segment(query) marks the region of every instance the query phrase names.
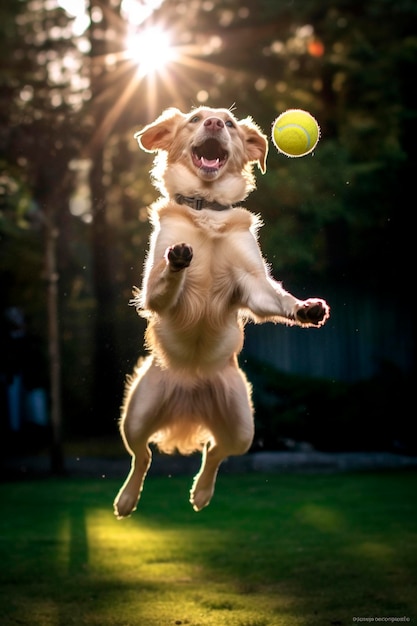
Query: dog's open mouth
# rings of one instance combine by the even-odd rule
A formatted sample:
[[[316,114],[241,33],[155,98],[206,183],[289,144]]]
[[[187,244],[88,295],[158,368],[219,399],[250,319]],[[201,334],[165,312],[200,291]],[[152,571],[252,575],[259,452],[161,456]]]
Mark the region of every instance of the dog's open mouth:
[[[209,173],[218,171],[226,162],[228,154],[221,146],[219,142],[215,139],[208,139],[200,145],[193,148],[192,151],[192,159],[193,163],[197,168],[202,169],[206,172]]]

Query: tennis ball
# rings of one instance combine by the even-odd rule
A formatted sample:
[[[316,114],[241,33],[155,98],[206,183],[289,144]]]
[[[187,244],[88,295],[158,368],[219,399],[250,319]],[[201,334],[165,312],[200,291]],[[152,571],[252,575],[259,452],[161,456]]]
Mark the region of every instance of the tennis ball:
[[[289,157],[299,157],[304,156],[313,151],[319,139],[320,133],[320,129],[318,124],[314,117],[309,113],[300,109],[291,109],[282,113],[274,122],[272,126],[272,136],[273,142],[278,151]]]

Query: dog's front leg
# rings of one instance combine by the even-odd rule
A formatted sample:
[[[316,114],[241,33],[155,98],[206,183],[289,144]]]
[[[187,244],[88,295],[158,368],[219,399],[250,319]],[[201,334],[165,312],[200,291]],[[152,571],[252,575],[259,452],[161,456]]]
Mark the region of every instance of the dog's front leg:
[[[144,294],[144,304],[145,308],[158,312],[162,312],[175,304],[185,279],[185,274],[184,270],[190,265],[193,255],[192,247],[185,243],[178,243],[166,249],[164,257],[159,263],[153,264],[145,281]]]
[[[254,315],[258,321],[269,321],[282,322],[307,327],[320,327],[328,320],[330,309],[324,300],[317,298],[310,298],[306,300],[300,300],[284,290],[278,282],[267,276],[261,274],[246,277],[244,284],[244,304]]]
[[[235,258],[236,277],[241,308],[251,312],[255,321],[261,322],[266,321],[279,322],[307,327],[318,327],[324,324],[328,318],[330,309],[324,300],[317,298],[310,298],[306,300],[300,300],[284,290],[280,283],[272,278],[264,261],[256,239],[251,232],[229,243]]]

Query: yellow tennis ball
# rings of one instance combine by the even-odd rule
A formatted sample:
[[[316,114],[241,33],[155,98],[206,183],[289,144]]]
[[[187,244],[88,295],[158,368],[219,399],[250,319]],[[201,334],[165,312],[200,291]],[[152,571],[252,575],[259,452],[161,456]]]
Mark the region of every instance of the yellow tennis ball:
[[[318,124],[314,117],[309,113],[300,109],[291,109],[282,113],[274,122],[272,126],[272,136],[273,142],[278,151],[289,157],[301,157],[306,155],[313,151],[316,146],[320,136],[320,129]]]

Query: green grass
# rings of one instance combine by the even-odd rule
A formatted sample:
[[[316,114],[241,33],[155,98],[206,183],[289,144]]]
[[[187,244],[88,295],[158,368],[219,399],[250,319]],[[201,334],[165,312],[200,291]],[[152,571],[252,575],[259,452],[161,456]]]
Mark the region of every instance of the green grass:
[[[4,626],[175,626],[310,626],[354,624],[353,617],[406,617],[417,624],[417,473],[410,472],[321,475],[220,475],[213,504],[199,514],[193,512],[187,501],[191,477],[148,477],[140,508],[131,518],[119,522],[112,516],[112,501],[120,483],[110,479],[49,479],[0,485],[2,513],[0,520],[0,623]]]

